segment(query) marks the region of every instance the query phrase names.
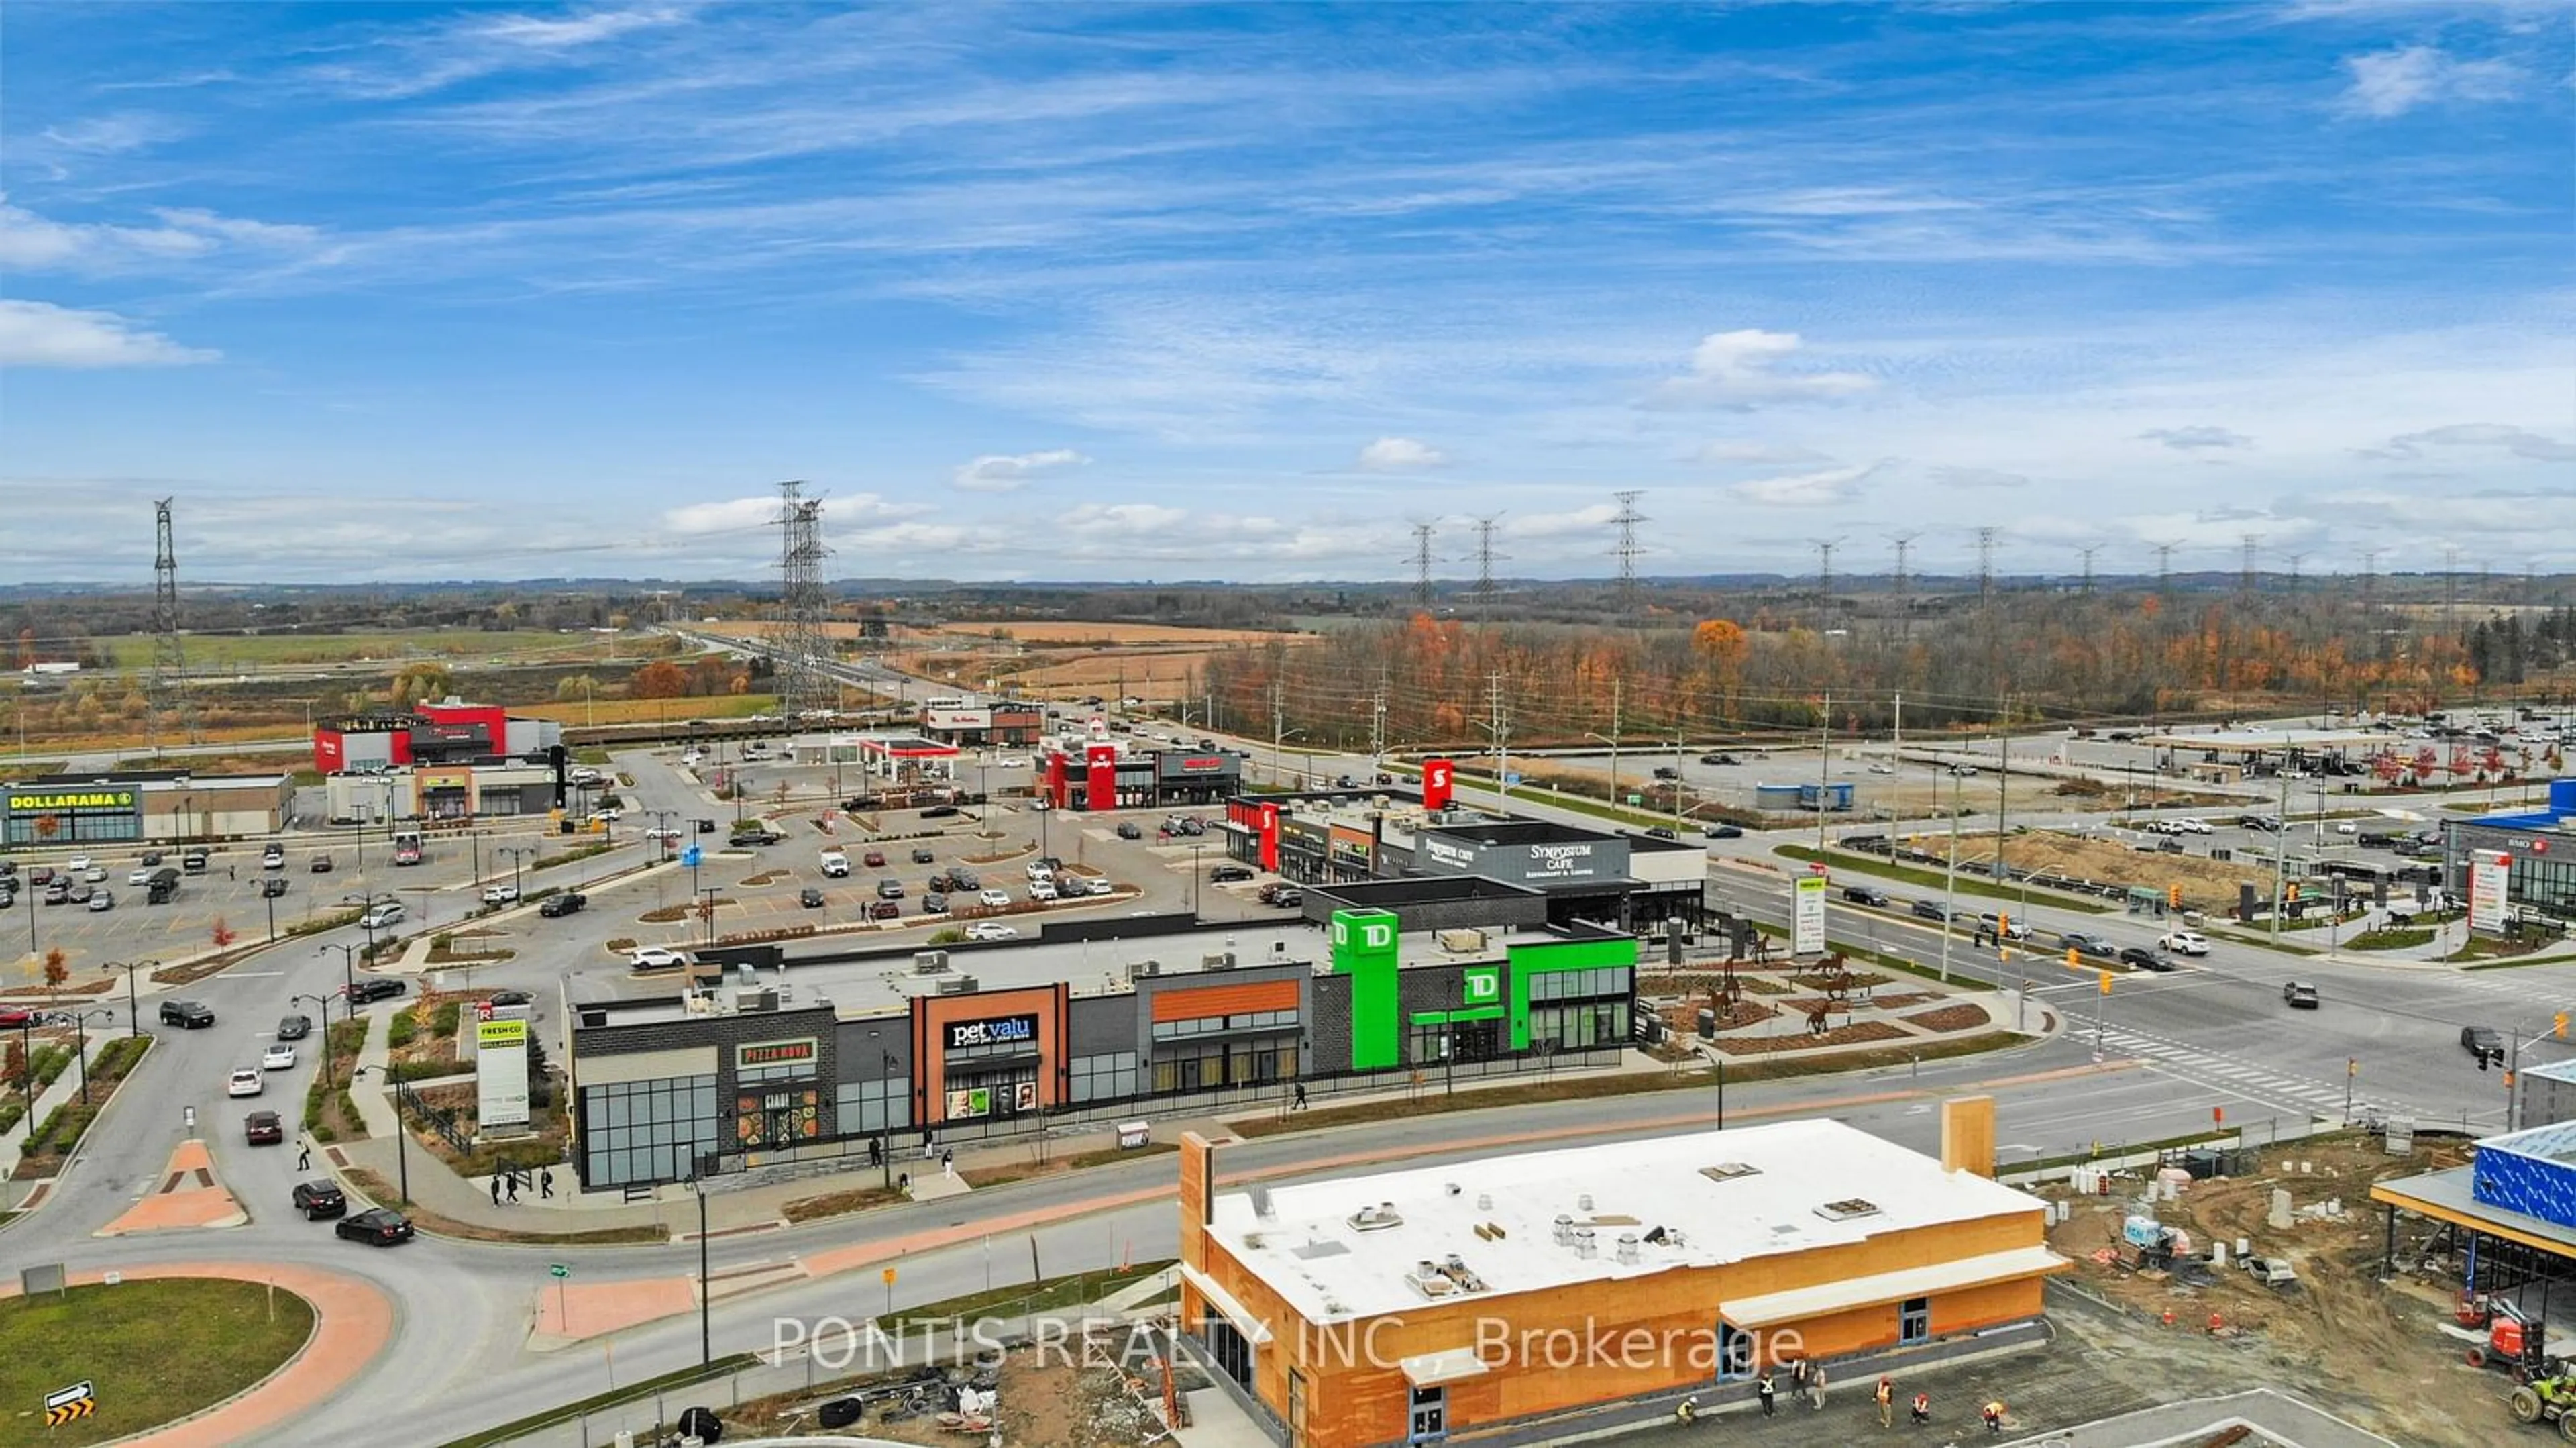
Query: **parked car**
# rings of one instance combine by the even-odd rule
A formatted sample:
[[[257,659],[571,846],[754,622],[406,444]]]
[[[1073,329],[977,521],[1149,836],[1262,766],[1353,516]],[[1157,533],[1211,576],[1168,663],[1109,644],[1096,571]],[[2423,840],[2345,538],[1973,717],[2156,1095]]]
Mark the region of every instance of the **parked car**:
[[[765,828],[737,829],[729,838],[729,844],[739,847],[775,845],[783,839],[783,835],[776,831]]]
[[[1007,891],[1002,889],[983,889],[978,896],[978,903],[987,908],[1006,908],[1012,903],[1011,898]]]
[[[1208,879],[1213,883],[1225,883],[1247,881],[1254,878],[1255,872],[1246,866],[1234,864],[1218,865],[1210,871]]]
[[[943,914],[949,912],[949,902],[946,894],[934,891],[925,894],[921,902],[921,913],[926,915]]]
[[[885,868],[888,859],[882,850],[868,850],[863,857],[863,863],[870,868]]]
[[[935,852],[928,847],[916,847],[911,851],[910,858],[912,863],[919,864],[929,864],[935,861]]]
[[[64,868],[76,876],[86,873],[92,866],[92,858],[84,854],[71,857],[65,864]]]
[[[381,1000],[401,997],[407,994],[409,984],[400,978],[370,977],[356,980],[343,991],[353,1005],[366,1004]]]
[[[335,869],[332,857],[327,854],[315,854],[309,862],[309,872],[317,874],[330,873]]]
[[[871,920],[886,920],[900,918],[900,905],[892,900],[879,900],[869,903],[866,909],[866,917]]]
[[[540,903],[539,914],[544,917],[557,918],[578,912],[586,906],[586,896],[579,892],[568,891],[547,898]]]
[[[980,877],[975,871],[960,865],[949,872],[953,883],[951,893],[981,889]]]
[[[227,1094],[232,1097],[245,1097],[261,1095],[264,1090],[264,1079],[261,1071],[254,1068],[235,1068],[228,1077]]]
[[[1024,869],[1025,878],[1032,882],[1052,878],[1054,871],[1053,863],[1044,860],[1030,862]]]
[[[1119,838],[1127,840],[1140,840],[1142,836],[1142,828],[1132,821],[1125,821],[1117,825],[1115,832]]]
[[[2127,946],[2120,949],[2116,958],[2122,963],[2136,969],[2158,972],[2166,972],[2175,969],[2173,961],[2154,950],[2138,946]]]
[[[300,1014],[292,1014],[281,1018],[275,1032],[276,1039],[287,1041],[301,1040],[309,1036],[313,1025],[309,1018]]]
[[[919,812],[920,817],[926,819],[955,817],[961,812],[957,806],[948,804],[938,804],[922,808]]]
[[[260,893],[263,898],[276,898],[284,896],[287,892],[289,882],[284,877],[268,877],[260,880]]]
[[[1978,767],[1972,764],[1954,764],[1949,771],[1953,776],[1962,778],[1975,777],[1979,774]]]
[[[264,1050],[261,1062],[261,1070],[291,1070],[297,1065],[297,1054],[294,1045],[280,1042],[271,1045]]]
[[[335,1233],[340,1238],[387,1246],[410,1240],[414,1234],[413,1224],[400,1213],[388,1208],[377,1208],[344,1217],[335,1224]]]
[[[208,852],[201,850],[191,850],[183,854],[182,861],[183,869],[189,873],[202,873],[208,868],[209,858]]]
[[[270,1110],[248,1113],[244,1119],[245,1142],[249,1145],[267,1145],[282,1144],[284,1137],[283,1123],[279,1114]]]
[[[94,891],[86,902],[86,908],[93,912],[103,912],[113,908],[114,898],[110,891],[102,888]]]
[[[1030,883],[1027,892],[1028,898],[1033,902],[1046,903],[1056,901],[1060,896],[1052,879],[1040,879]]]
[[[655,969],[679,967],[687,964],[687,957],[680,952],[662,946],[641,946],[629,951],[631,967],[639,969]]]
[[[799,895],[799,905],[805,908],[822,908],[825,903],[824,893],[820,888],[809,886],[801,889]]]
[[[1205,835],[1206,829],[1205,822],[1194,816],[1185,816],[1179,822],[1179,833],[1185,836],[1197,837]]]
[[[188,1000],[162,1001],[158,1008],[159,1023],[190,1029],[212,1027],[217,1019],[211,1009],[199,1002]]]
[[[903,884],[897,880],[889,878],[880,880],[876,886],[876,895],[880,901],[894,901],[904,897],[905,891]]]
[[[1845,901],[1856,904],[1883,908],[1890,904],[1890,898],[1886,892],[1878,887],[1866,885],[1849,885],[1841,891]]]
[[[2293,981],[2283,985],[2283,998],[2286,1006],[2295,1009],[2317,1009],[2321,1006],[2317,986]]]
[[[2173,930],[2160,937],[2156,945],[2161,949],[2188,956],[2206,956],[2209,952],[2209,944],[2205,937],[2193,930]]]
[[[129,873],[127,880],[128,886],[145,886],[149,884],[154,873],[149,866],[137,868]]]
[[[2490,1064],[2501,1064],[2506,1058],[2506,1048],[2498,1032],[2489,1026],[2463,1026],[2460,1036],[2462,1047],[2476,1057],[2482,1070]]]
[[[494,992],[488,999],[490,1005],[497,1007],[527,1006],[532,1004],[533,998],[529,991],[506,989]]]
[[[284,852],[281,846],[270,845],[263,852],[261,866],[264,870],[281,870],[284,865]]]
[[[967,940],[981,942],[998,941],[1016,938],[1020,933],[1015,927],[998,922],[978,921],[965,926],[964,935]]]

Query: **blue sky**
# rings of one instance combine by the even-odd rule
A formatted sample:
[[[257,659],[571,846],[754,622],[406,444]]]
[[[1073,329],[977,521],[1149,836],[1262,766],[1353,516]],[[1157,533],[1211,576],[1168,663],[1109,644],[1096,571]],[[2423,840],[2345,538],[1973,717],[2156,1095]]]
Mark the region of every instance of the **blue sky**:
[[[0,60],[1,577],[148,578],[151,498],[176,494],[186,577],[309,581],[591,574],[761,578],[774,558],[770,485],[793,476],[823,492],[835,576],[1289,579],[1403,576],[1411,520],[1441,518],[1442,574],[1467,573],[1465,518],[1500,512],[1507,571],[1542,577],[1606,573],[1613,489],[1644,489],[1649,572],[1813,568],[1813,539],[1838,539],[1837,572],[1882,572],[1908,533],[1916,569],[1964,568],[1983,524],[2013,571],[2144,570],[2167,541],[2179,567],[2234,567],[2245,534],[2311,573],[2438,566],[2446,545],[2499,569],[2576,567],[2576,32],[2569,3],[1547,7],[784,6],[53,5],[17,0]]]

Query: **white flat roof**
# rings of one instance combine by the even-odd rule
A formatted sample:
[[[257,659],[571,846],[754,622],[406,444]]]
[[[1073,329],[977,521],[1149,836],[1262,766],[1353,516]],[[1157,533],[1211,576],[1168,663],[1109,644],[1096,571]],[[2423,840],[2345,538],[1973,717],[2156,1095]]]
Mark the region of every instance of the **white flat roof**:
[[[1829,1120],[1818,1119],[1513,1156],[1268,1189],[1270,1215],[1256,1218],[1252,1193],[1223,1193],[1213,1204],[1211,1231],[1232,1255],[1312,1323],[1378,1316],[1437,1302],[1459,1302],[1803,1251],[1931,1225],[2041,1211],[2039,1199]],[[1593,1228],[1594,1255],[1587,1259],[1553,1240],[1560,1213]],[[1419,1263],[1446,1264],[1454,1255],[1470,1280],[1462,1284],[1452,1275],[1417,1286]],[[1397,1224],[1360,1231],[1353,1214],[1391,1207]],[[1618,1261],[1618,1240],[1627,1233],[1640,1238],[1638,1262]],[[1645,1240],[1656,1227],[1681,1242]]]
[[[2245,729],[2169,731],[2146,735],[2138,742],[2184,749],[2277,752],[2291,749],[2376,748],[2386,747],[2394,737],[2382,732],[2346,729],[2249,728]]]

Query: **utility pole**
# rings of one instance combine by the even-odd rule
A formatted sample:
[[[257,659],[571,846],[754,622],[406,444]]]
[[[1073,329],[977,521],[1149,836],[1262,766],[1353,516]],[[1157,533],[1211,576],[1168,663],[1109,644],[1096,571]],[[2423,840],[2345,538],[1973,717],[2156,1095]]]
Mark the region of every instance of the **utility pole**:
[[[1955,894],[1959,844],[1960,787],[1958,774],[1952,773],[1953,800],[1950,812],[1950,846],[1945,881],[1940,969],[1941,981],[1946,984],[1949,978],[1952,937],[1952,920],[1955,914]]]
[[[1893,728],[1890,763],[1891,767],[1901,769],[1902,729],[1902,692],[1898,691],[1894,694],[1893,707]]]
[[[1508,740],[1510,724],[1503,688],[1503,676],[1498,670],[1489,674],[1488,689],[1489,718],[1484,727],[1491,737],[1496,755],[1495,779],[1502,813],[1509,816]]]
[[[1817,849],[1820,854],[1826,849],[1826,822],[1827,796],[1830,784],[1831,734],[1830,716],[1831,698],[1829,690],[1824,696],[1820,716],[1820,765],[1816,815],[1817,829]]]
[[[2280,779],[2280,812],[2277,817],[2284,822],[2284,827],[2275,833],[2275,852],[2272,894],[2272,906],[2268,932],[2276,943],[2280,932],[2283,910],[2285,855],[2289,806],[2289,780],[2285,772]]]
[[[2009,695],[1999,702],[1998,737],[1998,817],[1995,836],[1996,848],[1992,877],[1998,881],[2006,880],[2005,847],[2009,769],[2009,727],[2011,712]]]
[[[1285,734],[1284,717],[1284,681],[1274,679],[1271,693],[1273,740],[1271,767],[1274,778],[1282,773],[1282,752]]]
[[[1611,802],[1615,809],[1621,802],[1617,788],[1620,742],[1622,727],[1624,678],[1613,678],[1613,715],[1610,736],[1610,769],[1609,792]]]
[[[1376,775],[1382,771],[1387,713],[1387,684],[1383,674],[1372,701],[1370,744],[1372,761],[1372,784],[1376,783]]]

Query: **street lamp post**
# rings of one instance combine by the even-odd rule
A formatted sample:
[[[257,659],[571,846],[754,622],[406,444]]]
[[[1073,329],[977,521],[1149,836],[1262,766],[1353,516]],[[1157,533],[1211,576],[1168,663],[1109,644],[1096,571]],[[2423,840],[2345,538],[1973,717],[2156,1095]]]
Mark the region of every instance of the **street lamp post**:
[[[128,963],[109,962],[111,968],[120,966],[128,974],[129,1020],[129,1035],[140,1036],[138,995],[135,982],[135,971],[144,968],[157,968],[159,963],[155,959]]]
[[[326,1090],[337,1090],[332,1061],[328,997],[314,994],[298,994],[290,997],[290,1004],[309,1001],[316,1005],[321,1017],[321,1055]],[[354,1002],[343,1008],[354,1014]]]
[[[1951,922],[1955,907],[1955,891],[1959,838],[1958,820],[1960,803],[1958,777],[1953,772],[1953,801],[1950,813],[1950,845],[1945,880],[1940,971],[1941,981],[1946,984],[1950,973]]]
[[[324,943],[317,947],[317,954],[326,954],[333,950],[341,951],[344,959],[344,1000],[349,1001],[352,1014],[354,1010],[354,958],[358,948],[347,944]]]
[[[499,852],[510,856],[513,864],[512,895],[513,900],[518,899],[523,887],[523,862],[526,855],[535,852],[529,847],[501,847]]]
[[[1198,914],[1200,907],[1200,858],[1203,845],[1195,842],[1191,847],[1192,851],[1192,889],[1191,896],[1192,912],[1194,917]]]
[[[20,1084],[26,1101],[24,1115],[27,1127],[27,1149],[32,1150],[37,1128],[34,1078],[31,1039],[35,1013],[29,1012],[23,1016],[18,1025],[21,1037],[20,1066]]]
[[[708,1290],[709,1274],[709,1239],[707,1198],[704,1183],[694,1163],[689,1183],[697,1201],[699,1221],[699,1285],[702,1367],[711,1365],[711,1295]]]
[[[80,1065],[79,1091],[81,1103],[86,1106],[90,1101],[87,1078],[86,1053],[86,1021],[94,1016],[109,1020],[113,1019],[112,1008],[93,1008],[74,1012],[77,1044],[76,1048]]]

